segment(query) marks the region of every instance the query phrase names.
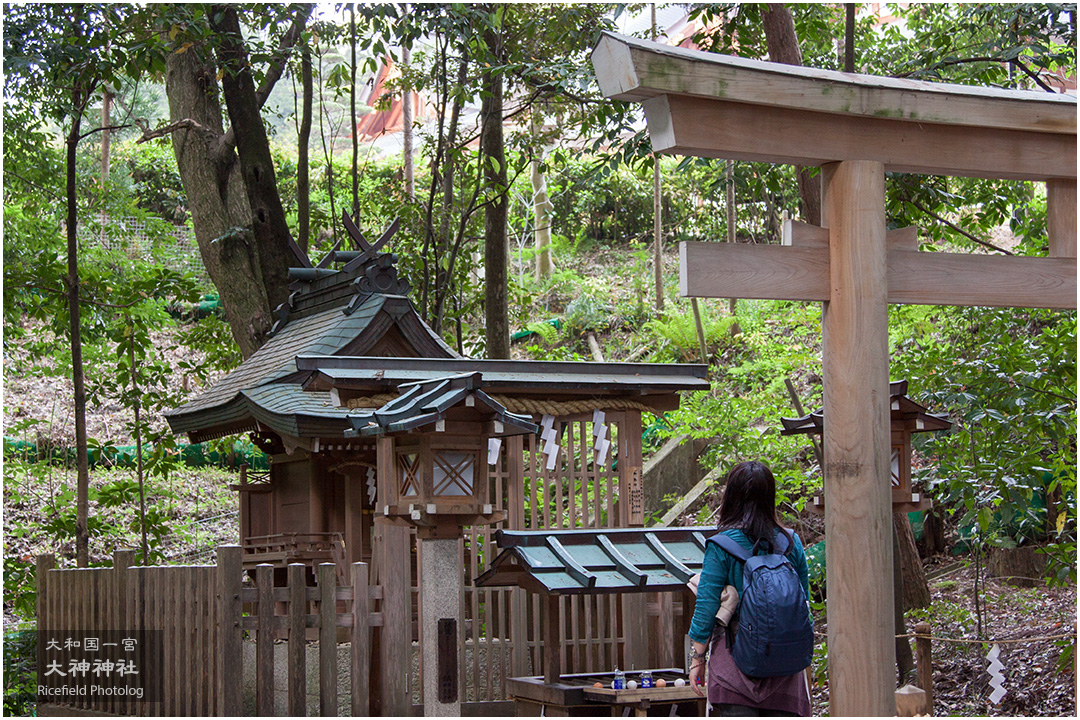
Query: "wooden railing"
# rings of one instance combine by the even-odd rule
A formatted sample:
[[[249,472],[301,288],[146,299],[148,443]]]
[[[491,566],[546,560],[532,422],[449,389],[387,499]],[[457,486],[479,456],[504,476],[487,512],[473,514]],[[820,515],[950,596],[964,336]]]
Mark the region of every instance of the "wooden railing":
[[[285,533],[245,538],[243,545],[243,568],[250,570],[261,564],[269,564],[275,567],[282,568],[294,563],[305,564],[313,569],[316,565],[328,561],[335,565],[339,584],[345,584],[348,578],[344,540],[341,533],[333,532],[311,532],[307,533]]]

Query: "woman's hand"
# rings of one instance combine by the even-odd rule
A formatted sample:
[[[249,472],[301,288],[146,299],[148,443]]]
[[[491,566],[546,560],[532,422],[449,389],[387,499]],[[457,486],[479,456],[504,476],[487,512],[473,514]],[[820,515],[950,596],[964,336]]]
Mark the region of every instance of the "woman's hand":
[[[692,660],[689,673],[689,683],[697,695],[703,696],[703,689],[705,681],[706,660],[704,658]]]
[[[706,657],[707,645],[696,641],[692,641],[692,653],[690,657],[689,680],[690,686],[699,696],[703,695],[702,689],[705,685],[707,677],[707,659]]]

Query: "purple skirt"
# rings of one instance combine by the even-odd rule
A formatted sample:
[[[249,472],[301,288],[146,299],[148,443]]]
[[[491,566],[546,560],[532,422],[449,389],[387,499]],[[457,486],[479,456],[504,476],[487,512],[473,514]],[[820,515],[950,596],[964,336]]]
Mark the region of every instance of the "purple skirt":
[[[714,631],[710,646],[710,656],[708,672],[708,697],[711,704],[736,704],[755,708],[790,712],[800,716],[811,716],[809,689],[805,670],[785,677],[754,678],[744,675],[734,661],[727,644],[725,628],[719,627]]]

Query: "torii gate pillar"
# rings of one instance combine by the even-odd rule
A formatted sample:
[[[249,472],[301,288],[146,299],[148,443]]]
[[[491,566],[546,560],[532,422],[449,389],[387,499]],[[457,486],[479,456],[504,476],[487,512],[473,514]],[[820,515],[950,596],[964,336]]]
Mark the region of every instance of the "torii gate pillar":
[[[829,228],[830,263],[829,299],[823,305],[824,416],[828,418],[828,432],[823,434],[826,490],[826,554],[829,626],[830,686],[848,688],[831,703],[830,714],[842,716],[891,715],[895,710],[891,693],[879,692],[894,684],[895,672],[891,498],[888,461],[891,451],[884,178],[884,164],[872,161],[845,161],[822,166],[822,225]]]

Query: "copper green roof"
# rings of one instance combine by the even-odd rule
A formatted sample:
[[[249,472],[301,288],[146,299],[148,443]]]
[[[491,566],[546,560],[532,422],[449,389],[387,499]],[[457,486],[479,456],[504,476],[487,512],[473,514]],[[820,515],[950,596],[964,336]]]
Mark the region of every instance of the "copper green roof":
[[[308,415],[324,421],[329,403],[327,393],[303,393],[296,382],[297,374],[296,356],[302,354],[332,354],[344,352],[364,352],[380,341],[392,327],[413,347],[419,347],[430,354],[452,357],[457,355],[422,322],[407,297],[377,294],[369,295],[351,312],[339,305],[308,316],[292,319],[262,347],[240,365],[206,390],[180,406],[165,413],[173,432],[191,434],[203,438],[251,430],[258,419],[257,407],[277,418],[286,399],[289,405],[287,413],[296,416]],[[283,386],[275,390],[252,391],[271,384]],[[347,425],[342,425],[335,434],[339,436]],[[344,411],[336,411],[339,418],[344,418]]]
[[[691,576],[701,571],[707,537],[717,532],[714,526],[700,527],[607,529],[603,530],[566,530],[496,531],[496,544],[501,550],[489,567],[476,581],[477,587],[516,586],[546,594],[607,594],[683,590]]]

